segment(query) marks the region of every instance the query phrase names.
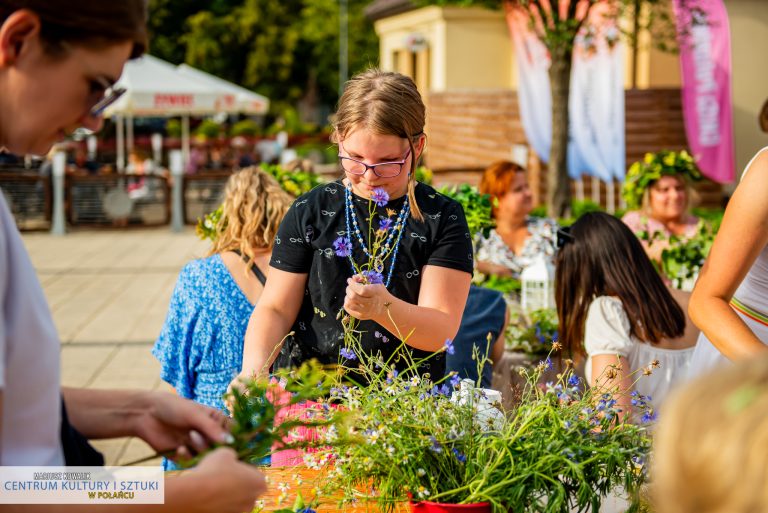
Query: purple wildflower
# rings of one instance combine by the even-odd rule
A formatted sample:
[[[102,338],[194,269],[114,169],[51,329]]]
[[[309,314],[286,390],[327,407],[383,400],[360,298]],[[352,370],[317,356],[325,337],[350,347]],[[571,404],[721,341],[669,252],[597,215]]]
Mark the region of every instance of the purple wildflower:
[[[567,381],[568,386],[574,387],[579,386],[580,382],[580,380],[578,376],[573,375],[569,377],[568,382]]]
[[[651,410],[649,410],[644,413],[641,418],[641,422],[645,424],[650,423],[656,420],[657,419],[657,415],[655,411]]]
[[[429,438],[432,444],[430,448],[433,452],[439,453],[443,451],[443,449],[441,445],[434,436],[430,436]]]
[[[355,360],[358,358],[357,357],[353,350],[345,347],[340,349],[340,355],[344,358],[350,360]]]
[[[371,198],[377,206],[381,207],[385,207],[389,200],[389,196],[387,192],[382,188],[375,188],[372,193]]]
[[[466,456],[457,449],[453,447],[452,451],[457,460],[461,463],[465,463],[466,461]]]
[[[450,382],[451,386],[455,388],[459,386],[461,380],[458,375],[459,374],[455,374],[451,377]]]
[[[380,230],[385,231],[389,230],[392,224],[392,219],[387,217],[380,217],[379,231]]]
[[[387,343],[389,342],[389,338],[383,335],[382,336],[381,338],[383,343]]]
[[[444,347],[446,351],[449,355],[451,355],[455,354],[455,350],[453,342],[449,337],[444,343]]]
[[[384,284],[383,274],[372,270],[367,271],[363,271],[362,274],[365,278],[368,284]]]
[[[341,237],[337,238],[333,243],[333,248],[337,256],[342,257],[347,257],[351,255],[352,245],[350,241],[347,237]]]

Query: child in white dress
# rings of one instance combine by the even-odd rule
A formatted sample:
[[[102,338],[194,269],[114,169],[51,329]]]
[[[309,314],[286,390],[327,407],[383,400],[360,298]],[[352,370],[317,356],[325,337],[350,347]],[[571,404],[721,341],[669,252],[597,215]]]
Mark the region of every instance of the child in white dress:
[[[566,353],[586,355],[585,375],[590,386],[597,386],[613,393],[618,406],[629,415],[635,402],[646,400],[654,407],[643,415],[643,421],[652,421],[654,408],[658,407],[678,381],[684,378],[693,350],[692,342],[680,340],[685,328],[685,315],[654,268],[638,240],[622,221],[604,213],[591,213],[583,216],[570,227],[558,231],[558,245],[556,281],[556,299],[560,325],[560,338]]]

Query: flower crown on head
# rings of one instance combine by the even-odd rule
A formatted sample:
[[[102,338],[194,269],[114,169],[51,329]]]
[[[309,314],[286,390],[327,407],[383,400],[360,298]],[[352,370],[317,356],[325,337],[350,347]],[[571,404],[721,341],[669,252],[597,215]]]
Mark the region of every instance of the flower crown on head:
[[[689,180],[696,181],[701,179],[702,175],[693,158],[686,150],[676,151],[664,150],[656,153],[646,153],[642,161],[635,162],[628,170],[622,190],[622,195],[629,209],[637,209],[641,207],[643,195],[648,187],[663,176],[680,175]]]

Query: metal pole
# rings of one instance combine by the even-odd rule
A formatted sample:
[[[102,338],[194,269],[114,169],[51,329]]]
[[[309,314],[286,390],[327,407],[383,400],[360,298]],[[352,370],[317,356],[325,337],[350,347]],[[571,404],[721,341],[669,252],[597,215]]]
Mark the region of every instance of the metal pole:
[[[345,84],[348,78],[348,0],[339,0],[339,86],[338,93],[340,98],[343,94]]]
[[[184,168],[182,151],[178,150],[173,150],[169,152],[169,164],[173,182],[172,189],[171,231],[175,232],[179,232],[183,231],[184,224],[183,199],[183,174]]]
[[[53,196],[53,206],[51,230],[51,235],[61,236],[65,235],[66,231],[65,215],[64,210],[64,184],[66,160],[66,154],[63,152],[57,152],[53,155],[52,170]]]
[[[190,160],[190,134],[189,115],[185,113],[182,117],[182,158],[184,170],[188,168]]]
[[[125,144],[123,115],[115,115],[114,120],[116,127],[117,149],[117,160],[116,165],[118,173],[122,174],[125,168]]]

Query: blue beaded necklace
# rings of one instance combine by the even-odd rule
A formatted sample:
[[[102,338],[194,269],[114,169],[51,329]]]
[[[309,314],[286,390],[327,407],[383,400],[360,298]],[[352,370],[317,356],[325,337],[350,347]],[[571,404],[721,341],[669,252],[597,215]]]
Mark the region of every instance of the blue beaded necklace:
[[[385,254],[389,251],[390,247],[394,248],[393,254],[388,274],[384,284],[387,288],[391,281],[392,276],[396,261],[401,239],[405,229],[405,223],[410,210],[408,198],[406,195],[404,203],[397,217],[393,227],[388,228],[388,235],[383,246]],[[354,213],[351,187],[345,187],[345,213],[346,227],[350,242],[352,242],[352,235],[354,234],[360,246],[369,259],[372,257],[362,237],[357,221],[357,215]],[[385,255],[384,259],[377,259],[373,264],[373,270],[379,273],[383,273],[384,269],[384,262],[387,258]],[[355,273],[355,263],[350,251],[349,260],[352,268],[352,272]],[[396,233],[397,237],[394,242],[394,246],[391,245]],[[354,225],[354,231],[350,228]]]

